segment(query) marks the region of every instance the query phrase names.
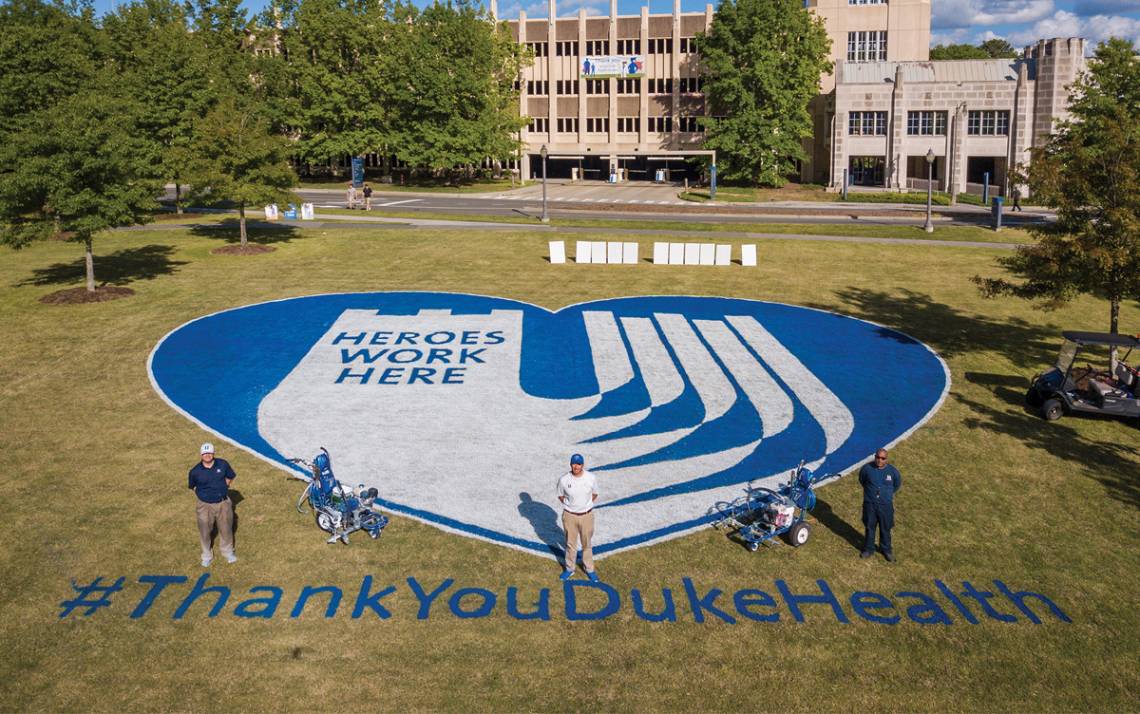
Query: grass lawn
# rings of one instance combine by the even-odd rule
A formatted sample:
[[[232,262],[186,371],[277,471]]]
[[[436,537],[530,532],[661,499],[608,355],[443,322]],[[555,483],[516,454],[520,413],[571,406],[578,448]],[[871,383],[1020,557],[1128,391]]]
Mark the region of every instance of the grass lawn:
[[[763,202],[786,201],[808,201],[829,202],[837,200],[836,194],[828,193],[822,185],[789,183],[778,189],[717,185],[716,202]],[[678,196],[682,199],[698,202],[705,202],[710,200],[708,187],[683,192]]]
[[[0,498],[8,532],[0,560],[0,692],[6,711],[236,711],[327,710],[367,700],[390,710],[768,710],[785,701],[820,711],[1134,711],[1140,653],[1140,431],[1134,424],[1072,417],[1048,424],[1021,403],[1028,379],[1054,358],[1060,329],[1104,330],[1109,308],[1087,297],[1049,314],[1014,299],[983,300],[968,278],[994,274],[1001,249],[771,240],[761,244],[759,268],[550,265],[545,232],[323,228],[252,232],[277,248],[257,257],[213,255],[233,235],[189,227],[121,232],[96,240],[98,277],[136,290],[130,298],[88,305],[47,306],[38,297],[82,282],[82,252],[75,244],[48,241],[18,252],[0,248],[0,433],[6,459]],[[231,603],[214,619],[204,598],[180,621],[171,616],[189,585],[172,586],[144,619],[128,617],[148,587],[137,582],[144,575],[200,576],[192,494],[184,486],[199,443],[212,437],[160,400],[148,381],[147,354],[168,331],[196,317],[249,303],[314,293],[375,290],[464,291],[524,300],[551,308],[596,298],[653,294],[724,295],[820,307],[895,327],[929,344],[948,362],[954,383],[942,410],[891,453],[906,480],[898,501],[895,564],[857,558],[861,496],[853,478],[822,487],[810,543],[749,553],[711,529],[604,559],[598,568],[624,599],[619,614],[600,622],[566,622],[555,563],[396,517],[379,542],[357,537],[350,546],[325,545],[310,515],[294,510],[302,484],[221,440],[217,446],[239,474],[238,564],[214,563],[210,584],[232,587]],[[682,588],[682,576],[701,588],[776,590],[776,578],[807,594],[823,579],[841,598],[857,591],[937,593],[934,579],[992,590],[991,580],[1046,594],[1073,620],[1005,623],[985,618],[967,625],[942,597],[953,625],[878,624],[856,619],[840,625],[826,605],[805,605],[806,622],[752,623],[694,622]],[[408,576],[433,589],[446,578],[499,593],[499,604],[486,619],[458,619],[440,602],[420,621]],[[61,619],[59,603],[95,577],[127,579],[112,607]],[[236,618],[231,610],[254,586],[284,587],[281,611],[271,620]],[[363,575],[398,588],[385,602],[393,617],[349,617]],[[300,587],[332,584],[345,589],[340,613],[326,621],[320,597],[296,620],[288,616]],[[630,587],[646,592],[647,608],[659,609],[663,586],[673,589],[678,622],[644,623],[629,606]],[[525,609],[545,586],[551,588],[551,622],[514,620],[503,609],[511,585]],[[1140,331],[1140,306],[1130,302],[1121,312],[1122,331]],[[509,444],[487,444],[488,459]],[[1016,612],[999,597],[998,610]]]

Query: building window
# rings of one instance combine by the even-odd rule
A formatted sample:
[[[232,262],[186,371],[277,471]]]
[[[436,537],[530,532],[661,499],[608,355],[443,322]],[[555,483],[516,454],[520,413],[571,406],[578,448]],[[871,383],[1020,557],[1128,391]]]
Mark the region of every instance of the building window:
[[[887,4],[887,0],[848,0],[849,5],[872,5]]]
[[[526,43],[534,57],[547,57],[547,43],[543,42]]]
[[[880,186],[884,185],[885,169],[885,158],[880,156],[851,156],[849,162],[849,180],[853,185],[872,186]]]
[[[701,77],[683,77],[679,79],[680,93],[699,93],[701,90],[703,82]]]
[[[670,38],[651,38],[648,40],[649,50],[648,54],[671,54],[673,49],[671,36]]]
[[[547,133],[549,130],[549,119],[546,117],[534,117],[529,120],[528,129],[530,132],[541,133]]]
[[[656,78],[648,80],[648,94],[671,94],[673,85],[672,82],[672,78]]]
[[[679,49],[680,53],[697,53],[696,42],[696,37],[682,37],[679,41]]]
[[[886,136],[887,111],[868,111],[858,112],[849,112],[849,135],[874,136]]]
[[[559,133],[578,133],[578,117],[559,117],[557,120],[557,129]]]
[[[618,94],[640,94],[640,79],[636,78],[620,79],[616,81]]]
[[[617,40],[617,54],[622,55],[635,55],[640,54],[641,51],[640,38],[634,38],[632,39],[621,39]]]
[[[561,41],[556,43],[556,56],[576,57],[578,54],[578,43],[575,41]]]
[[[603,56],[609,54],[609,44],[608,40],[590,40],[586,42],[586,55],[591,56]]]
[[[548,94],[548,82],[544,80],[532,80],[527,82],[527,93],[530,95],[542,96]]]
[[[591,95],[606,94],[608,93],[608,80],[584,80],[586,86],[587,94]]]
[[[609,133],[609,121],[608,117],[588,117],[586,121],[586,127],[587,133]]]
[[[942,136],[946,135],[947,111],[909,111],[907,117],[907,134],[913,136]]]
[[[985,111],[969,111],[968,116],[968,134],[982,136],[1006,136],[1009,132],[1009,111],[983,110]]]
[[[648,117],[648,129],[650,132],[663,133],[672,133],[672,117]]]
[[[699,131],[697,120],[697,117],[693,116],[684,116],[678,118],[679,128],[679,132],[695,133]]]
[[[638,133],[638,117],[618,117],[618,133]]]
[[[556,85],[556,94],[564,96],[569,96],[578,95],[579,91],[578,82],[577,80],[557,80]]]
[[[887,31],[859,31],[848,33],[848,39],[847,60],[852,62],[875,61],[885,61],[887,57]]]

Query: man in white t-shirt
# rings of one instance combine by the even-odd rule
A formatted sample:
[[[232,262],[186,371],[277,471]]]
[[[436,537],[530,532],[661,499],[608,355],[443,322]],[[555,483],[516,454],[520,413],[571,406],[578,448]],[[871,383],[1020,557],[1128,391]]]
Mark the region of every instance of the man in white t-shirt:
[[[563,507],[562,522],[566,537],[565,552],[565,568],[560,578],[564,581],[569,580],[575,572],[579,540],[581,542],[582,558],[587,577],[593,582],[598,582],[599,578],[594,569],[591,541],[594,529],[593,507],[598,495],[595,476],[584,468],[584,459],[581,454],[573,454],[570,460],[570,471],[558,479],[556,494]]]

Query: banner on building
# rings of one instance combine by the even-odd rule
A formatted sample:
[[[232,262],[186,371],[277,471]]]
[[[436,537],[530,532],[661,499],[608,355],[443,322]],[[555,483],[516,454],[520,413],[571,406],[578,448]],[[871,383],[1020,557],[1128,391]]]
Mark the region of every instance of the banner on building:
[[[584,58],[580,67],[582,79],[639,78],[644,75],[644,55],[612,55],[610,56],[588,56]]]

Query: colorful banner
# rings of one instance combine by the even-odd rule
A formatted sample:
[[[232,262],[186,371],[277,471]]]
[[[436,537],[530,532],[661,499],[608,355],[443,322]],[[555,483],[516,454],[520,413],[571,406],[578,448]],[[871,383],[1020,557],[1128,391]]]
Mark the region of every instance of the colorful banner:
[[[644,74],[644,55],[618,55],[616,56],[588,56],[584,58],[580,67],[581,77],[585,79],[633,78],[641,78]]]

